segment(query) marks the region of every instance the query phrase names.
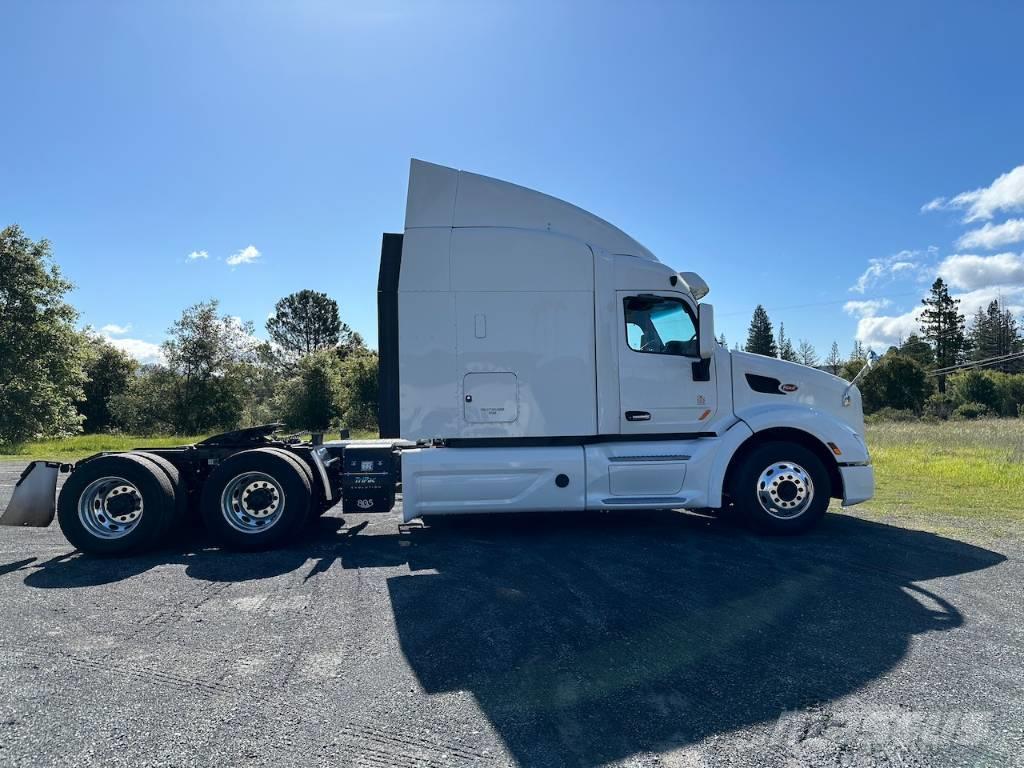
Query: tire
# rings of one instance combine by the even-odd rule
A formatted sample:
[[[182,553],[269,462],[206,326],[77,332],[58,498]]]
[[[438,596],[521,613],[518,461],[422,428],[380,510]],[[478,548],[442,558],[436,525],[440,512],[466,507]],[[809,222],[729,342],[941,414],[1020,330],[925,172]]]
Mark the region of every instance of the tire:
[[[189,499],[187,486],[178,469],[168,459],[152,453],[141,451],[134,451],[131,455],[138,456],[148,460],[154,464],[166,475],[172,486],[174,495],[174,512],[166,518],[162,539],[166,541],[170,541],[178,537],[183,531],[187,524]]]
[[[200,506],[204,523],[212,535],[226,548],[242,551],[255,551],[273,548],[286,544],[305,522],[309,514],[312,496],[309,478],[295,458],[277,449],[261,448],[236,454],[221,462],[208,478],[204,487]]]
[[[298,456],[283,449],[277,448],[267,448],[288,458],[296,464],[306,475],[311,487],[312,498],[309,516],[311,520],[323,515],[331,507],[327,505],[322,483],[308,463]]]
[[[175,517],[175,492],[168,475],[149,459],[135,454],[120,454],[101,457],[87,462],[72,472],[62,489],[58,500],[57,517],[62,531],[70,543],[83,552],[94,555],[108,556],[134,554],[150,549],[160,543],[170,521]],[[129,507],[130,500],[135,502],[134,508]]]
[[[763,533],[776,534],[797,534],[808,530],[818,523],[824,515],[829,503],[831,492],[829,476],[821,460],[810,450],[799,444],[786,442],[769,442],[756,447],[746,455],[730,482],[730,494],[734,503],[748,524]]]

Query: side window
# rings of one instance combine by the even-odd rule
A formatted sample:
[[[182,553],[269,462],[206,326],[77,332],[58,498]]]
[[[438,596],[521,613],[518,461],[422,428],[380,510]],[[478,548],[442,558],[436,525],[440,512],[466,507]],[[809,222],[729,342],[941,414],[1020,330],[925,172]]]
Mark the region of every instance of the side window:
[[[698,345],[695,321],[687,305],[677,299],[653,296],[637,296],[624,299],[624,311],[627,343],[630,348],[640,352],[698,357]]]

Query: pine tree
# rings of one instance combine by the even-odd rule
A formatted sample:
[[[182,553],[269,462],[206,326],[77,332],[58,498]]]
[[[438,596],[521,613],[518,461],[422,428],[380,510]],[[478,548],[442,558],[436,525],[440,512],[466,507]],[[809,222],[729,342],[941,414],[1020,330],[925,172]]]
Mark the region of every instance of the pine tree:
[[[989,332],[989,315],[980,305],[974,315],[967,324],[966,335],[965,353],[969,360],[980,360],[992,356],[986,353],[986,348],[991,340]]]
[[[1000,317],[1000,332],[1006,354],[1019,353],[1024,352],[1024,336],[1018,323],[1010,310],[1003,308]],[[1000,369],[1006,372],[1013,372],[1018,373],[1024,370],[1024,359],[1018,358],[1000,364]]]
[[[801,339],[798,344],[797,353],[798,362],[806,366],[815,367],[818,365],[818,357],[815,348],[809,341]]]
[[[979,361],[1021,352],[1024,348],[1024,343],[1016,320],[1010,311],[1003,308],[998,300],[994,300],[984,309],[979,307],[966,334],[969,344],[969,359]],[[1007,372],[1019,371],[1022,367],[1020,360],[1012,360],[995,364],[993,368]]]
[[[930,345],[917,334],[910,334],[907,338],[899,347],[898,351],[900,355],[911,358],[927,369],[934,365],[934,353]]]
[[[778,349],[778,357],[783,360],[791,362],[797,362],[797,355],[794,349],[791,341],[786,335],[784,329],[784,323],[780,323],[777,345]]]
[[[748,331],[748,338],[744,349],[748,352],[772,357],[776,357],[778,353],[771,322],[763,306],[759,304],[754,311]]]
[[[727,349],[728,347],[727,341],[724,332],[719,335],[718,339],[718,343]]]
[[[849,361],[857,361],[864,362],[867,358],[862,342],[856,339],[855,338]]]
[[[838,343],[833,341],[830,352],[824,363],[832,375],[838,375],[844,363],[840,353]]]
[[[923,337],[931,343],[935,353],[935,360],[937,368],[943,368],[957,364],[962,360],[966,344],[964,329],[965,321],[959,310],[959,300],[950,296],[946,285],[941,277],[935,280],[928,296],[921,300],[926,308],[921,312],[920,321]],[[938,378],[938,391],[945,394],[946,376],[941,374]]]

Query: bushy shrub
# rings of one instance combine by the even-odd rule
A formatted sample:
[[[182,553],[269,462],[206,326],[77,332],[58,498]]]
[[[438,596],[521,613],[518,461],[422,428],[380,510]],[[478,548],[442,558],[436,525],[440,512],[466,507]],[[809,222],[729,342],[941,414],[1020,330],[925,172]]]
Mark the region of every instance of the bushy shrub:
[[[135,434],[172,434],[176,432],[174,405],[175,375],[164,366],[152,365],[143,367],[130,381],[126,390],[111,397],[110,403],[111,423],[115,430]]]
[[[128,391],[139,364],[126,353],[117,349],[100,337],[90,337],[86,343],[86,356],[84,368],[88,378],[84,385],[84,398],[77,403],[78,412],[84,417],[83,428],[86,433],[109,431],[117,427],[112,408],[114,398]]]
[[[990,409],[982,403],[968,402],[960,405],[955,408],[952,414],[952,419],[957,420],[972,420],[984,417],[990,415]]]
[[[978,403],[986,406],[989,411],[998,411],[1000,398],[998,388],[990,376],[990,372],[978,370],[968,370],[949,377],[948,390],[958,404]]]
[[[858,384],[861,392],[865,411],[869,413],[882,409],[920,411],[931,389],[923,367],[912,359],[895,353],[885,357],[863,376]]]
[[[984,375],[992,381],[996,388],[997,398],[997,413],[1002,416],[1012,417],[1018,414],[1021,407],[1024,403],[1024,374],[1014,374],[996,371],[986,371]]]
[[[945,420],[949,418],[956,407],[957,403],[949,393],[934,393],[926,399],[923,410],[923,415],[928,418],[940,420]]]
[[[871,414],[865,416],[865,422],[870,423],[895,422],[910,422],[918,420],[918,416],[914,411],[907,409],[899,409],[887,407],[878,410]]]
[[[376,352],[366,352],[349,355],[342,364],[342,386],[341,409],[342,423],[347,427],[363,429],[375,429],[377,425],[378,391],[378,356]]]
[[[276,401],[277,408],[281,418],[290,428],[322,432],[336,424],[341,413],[342,364],[334,350],[324,350],[307,355],[301,359],[296,368],[296,373],[284,382]]]
[[[371,429],[377,426],[378,358],[375,352],[359,352],[347,355],[343,360],[336,350],[323,350],[306,356],[298,363],[296,374],[285,381],[276,400],[279,415],[290,427],[312,431],[325,431],[339,424],[346,427],[360,429]]]

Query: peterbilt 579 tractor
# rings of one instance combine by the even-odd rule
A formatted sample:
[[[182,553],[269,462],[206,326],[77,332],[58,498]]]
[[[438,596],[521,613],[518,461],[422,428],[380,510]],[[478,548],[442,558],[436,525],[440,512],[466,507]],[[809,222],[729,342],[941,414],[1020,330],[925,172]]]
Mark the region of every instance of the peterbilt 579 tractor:
[[[340,503],[345,512],[389,512],[400,490],[403,519],[471,513],[733,508],[766,533],[806,531],[823,516],[831,497],[851,506],[872,497],[874,484],[857,386],[818,369],[727,349],[717,343],[708,286],[695,271],[676,271],[615,226],[562,200],[503,181],[412,160],[403,233],[383,235],[378,290],[380,388],[378,441],[277,438],[278,424],[221,434],[194,445],[99,454],[71,464],[35,461],[25,470],[0,524],[49,525],[55,516],[69,541],[87,554],[128,554],[157,546],[198,517],[225,547],[247,550],[281,546],[310,519]],[[71,473],[55,499],[58,472]]]

